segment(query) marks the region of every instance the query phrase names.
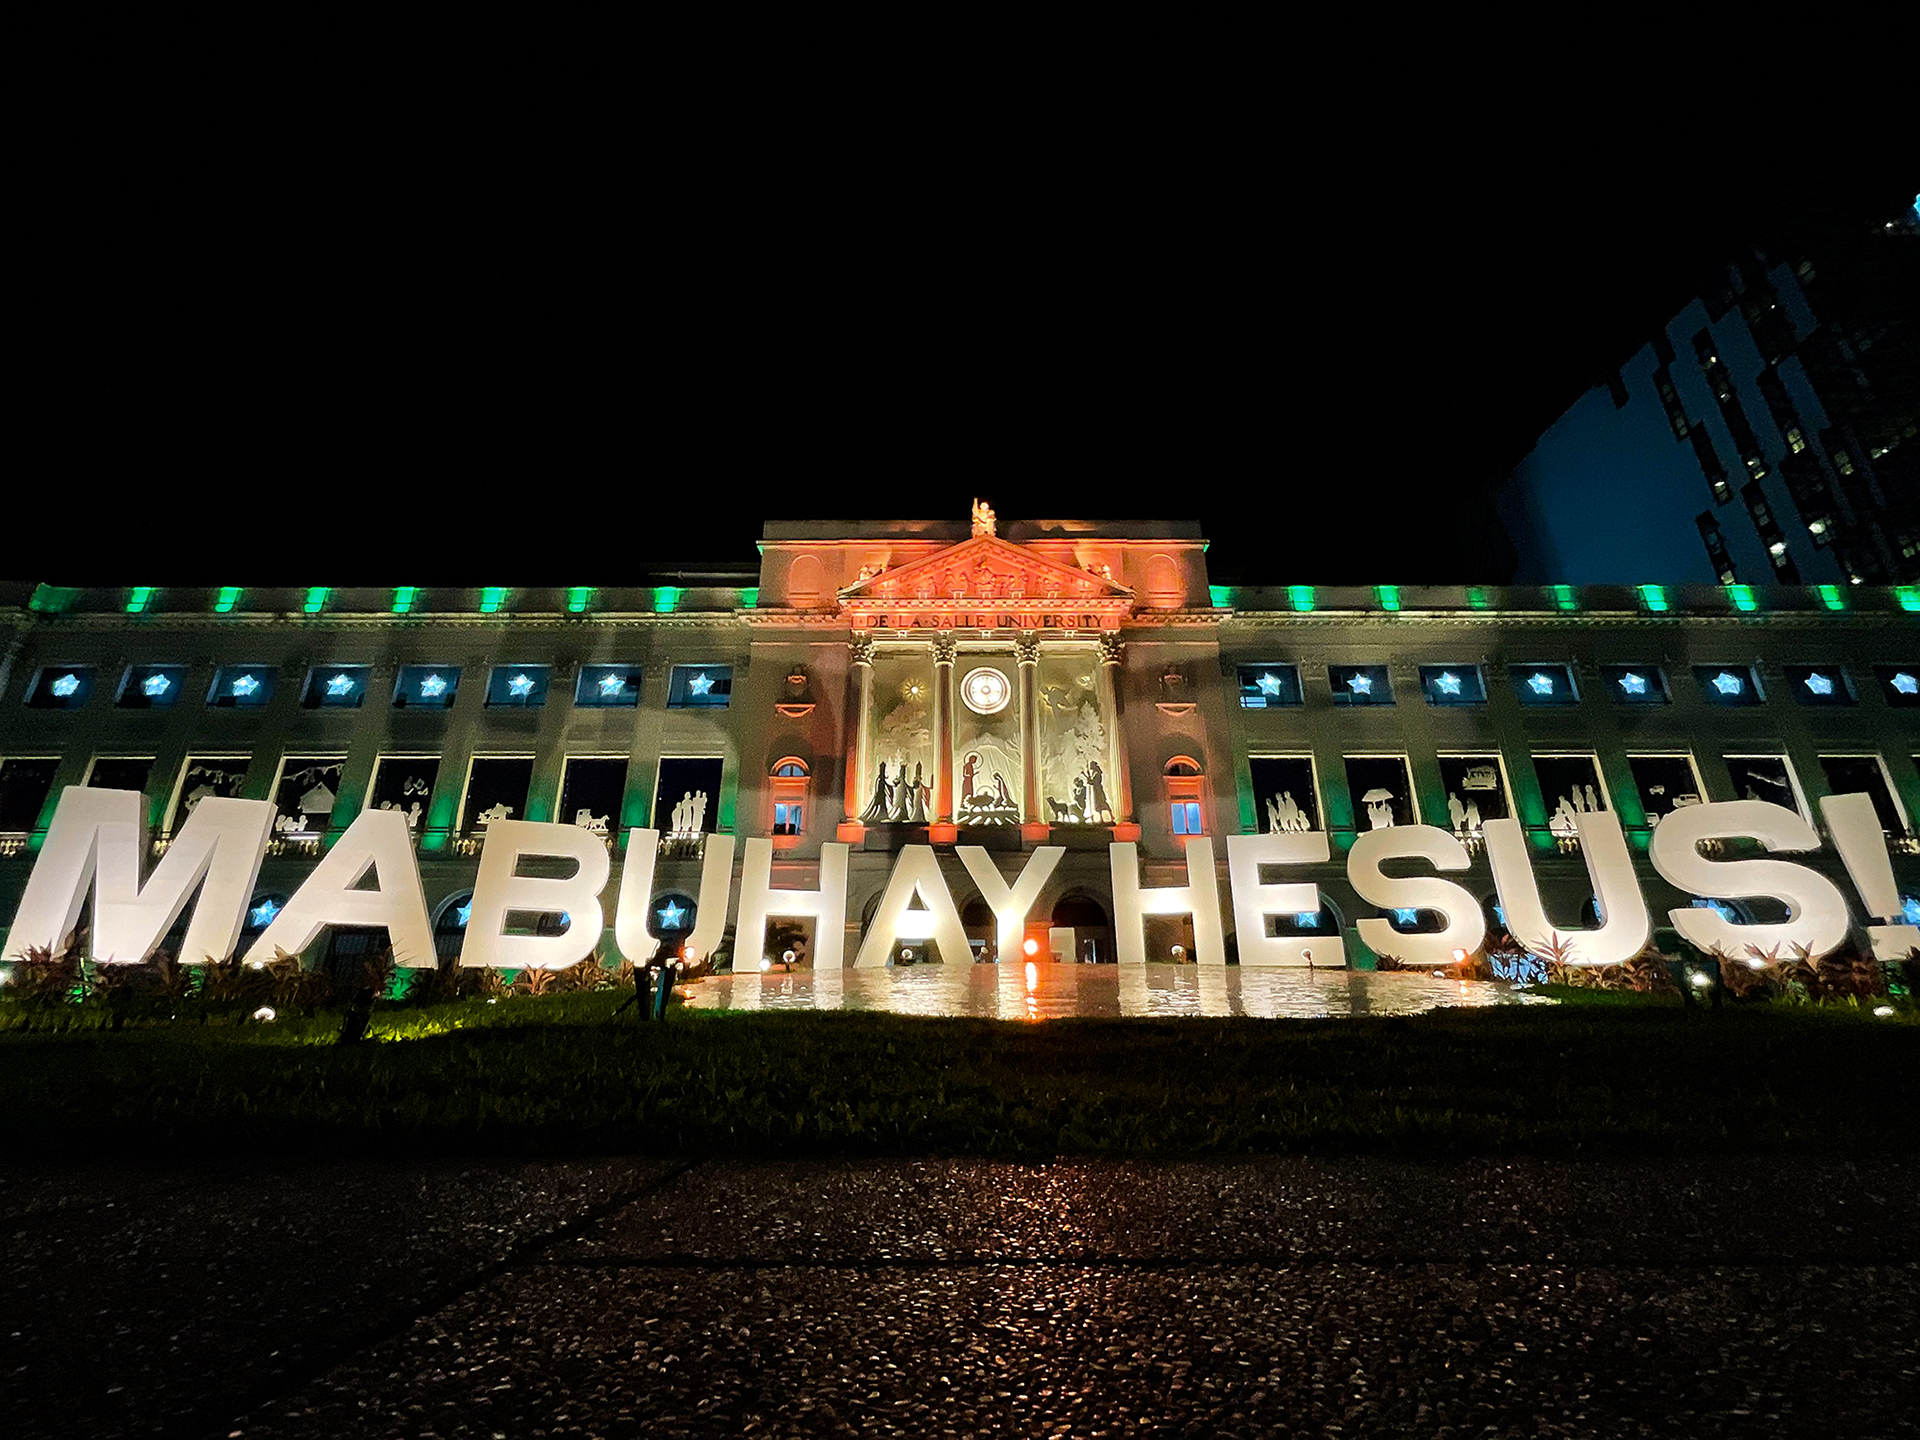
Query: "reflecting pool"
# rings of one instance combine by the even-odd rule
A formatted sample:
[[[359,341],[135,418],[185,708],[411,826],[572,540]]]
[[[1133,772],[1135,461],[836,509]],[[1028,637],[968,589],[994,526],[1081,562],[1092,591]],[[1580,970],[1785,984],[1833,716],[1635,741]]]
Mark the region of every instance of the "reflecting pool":
[[[690,985],[685,994],[692,1008],[742,1010],[873,1010],[906,1014],[1041,1020],[1073,1016],[1250,1016],[1268,1018],[1310,1018],[1414,1014],[1441,1007],[1553,1003],[1545,997],[1499,982],[1452,980],[1423,973],[1221,967],[1162,964],[1131,965],[1023,964],[927,965],[898,968],[714,976]]]

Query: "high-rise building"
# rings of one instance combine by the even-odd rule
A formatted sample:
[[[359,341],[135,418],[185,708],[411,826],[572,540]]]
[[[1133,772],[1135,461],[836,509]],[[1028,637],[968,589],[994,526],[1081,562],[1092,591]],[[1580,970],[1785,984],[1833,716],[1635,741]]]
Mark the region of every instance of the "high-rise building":
[[[1554,422],[1514,472],[1500,497],[1500,509],[1519,556],[1518,582],[1887,583],[1920,577],[1920,208],[1858,233],[1829,239],[1819,253],[1751,253],[1726,267],[1646,345]]]

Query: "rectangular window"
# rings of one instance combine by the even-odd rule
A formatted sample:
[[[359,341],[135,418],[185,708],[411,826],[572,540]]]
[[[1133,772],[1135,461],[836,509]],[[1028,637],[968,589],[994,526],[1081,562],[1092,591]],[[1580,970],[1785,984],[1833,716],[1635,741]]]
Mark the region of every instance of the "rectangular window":
[[[130,666],[124,674],[115,704],[121,708],[145,709],[170,707],[177,702],[187,669],[180,665]]]
[[[1356,828],[1362,831],[1416,823],[1417,816],[1413,785],[1406,755],[1358,755],[1345,757],[1345,770],[1356,819]]]
[[[1850,706],[1856,702],[1850,682],[1844,672],[1837,666],[1788,665],[1783,667],[1787,687],[1799,704],[1813,706]]]
[[[1486,702],[1484,679],[1479,665],[1427,665],[1420,667],[1421,684],[1428,703],[1437,706],[1480,705]]]
[[[155,758],[151,756],[96,756],[89,762],[82,784],[90,788],[144,792],[149,782]]]
[[[1239,665],[1238,672],[1240,706],[1257,709],[1299,706],[1304,702],[1297,666],[1285,662],[1255,665]]]
[[[659,763],[654,806],[654,827],[664,836],[689,837],[717,830],[723,762],[719,757],[663,757]]]
[[[1875,810],[1886,833],[1895,837],[1906,834],[1906,819],[1880,755],[1821,755],[1820,762],[1830,791],[1835,794],[1864,793],[1871,797]]]
[[[1873,668],[1882,690],[1883,697],[1888,705],[1901,708],[1920,706],[1920,665],[1908,666],[1877,665]]]
[[[314,839],[325,833],[332,823],[345,765],[345,756],[336,755],[287,755],[282,758],[273,791],[276,814],[274,829],[276,837],[287,839]]]
[[[0,835],[23,836],[37,830],[40,815],[50,794],[59,764],[58,757],[28,757],[0,759]]]
[[[524,820],[534,761],[532,756],[476,756],[471,759],[460,812],[459,833],[462,837],[484,837],[488,826],[496,820]]]
[[[1611,808],[1596,756],[1590,753],[1534,756],[1534,764],[1543,799],[1549,812],[1549,829],[1562,840],[1574,838],[1574,815],[1583,812],[1603,811]]]
[[[1523,706],[1561,706],[1578,704],[1579,696],[1571,668],[1563,664],[1544,663],[1540,664],[1516,664],[1509,667],[1511,681],[1516,695]]]
[[[1201,807],[1198,801],[1176,801],[1171,804],[1173,834],[1183,836],[1199,835],[1204,833],[1201,815]]]
[[[415,837],[420,834],[438,776],[440,761],[438,756],[408,755],[385,755],[377,761],[369,794],[369,809],[394,810],[404,815]]]
[[[1697,768],[1690,753],[1629,755],[1628,762],[1650,826],[1658,824],[1660,820],[1677,809],[1704,803],[1706,796]]]
[[[490,674],[486,699],[487,707],[536,708],[544,706],[552,667],[544,665],[507,665],[493,667]]]
[[[798,835],[803,827],[802,804],[798,802],[776,802],[774,808],[774,822],[773,831],[775,835],[787,836]]]
[[[631,708],[637,705],[641,693],[642,666],[627,664],[580,665],[576,682],[575,705],[580,708]]]
[[[461,671],[459,666],[412,665],[401,667],[397,676],[393,699],[394,708],[417,708],[440,709],[451,708],[456,698]]]
[[[28,687],[27,700],[28,707],[40,709],[76,709],[82,707],[90,696],[93,680],[93,668],[86,666],[55,665],[44,667],[37,673]]]
[[[1693,668],[1702,698],[1709,704],[1732,707],[1760,705],[1764,698],[1752,668],[1744,665],[1701,665]]]
[[[604,837],[610,837],[617,833],[620,823],[628,773],[628,759],[624,756],[582,756],[567,758],[563,772],[558,819]]]
[[[1256,829],[1262,833],[1280,833],[1296,831],[1315,831],[1323,828],[1315,767],[1310,755],[1256,756],[1249,760],[1255,805]]]
[[[1781,755],[1752,755],[1730,754],[1724,758],[1728,774],[1737,798],[1763,801],[1795,810],[1805,819],[1812,820],[1811,811],[1788,759]]]
[[[728,665],[675,665],[671,671],[667,701],[668,708],[725,708],[730,702],[732,667]]]
[[[311,668],[303,690],[302,705],[306,708],[359,708],[363,702],[370,667],[349,665]]]
[[[1388,667],[1384,665],[1329,665],[1329,684],[1334,703],[1350,705],[1392,705],[1394,701]]]
[[[1664,672],[1658,665],[1606,665],[1601,667],[1601,673],[1609,693],[1617,703],[1637,705],[1663,705],[1671,702]]]
[[[1443,754],[1438,757],[1442,785],[1446,793],[1450,827],[1463,841],[1480,837],[1485,820],[1508,818],[1511,814],[1508,784],[1502,757],[1496,753]]]
[[[170,804],[165,828],[169,834],[176,832],[202,800],[209,798],[238,798],[250,764],[250,757],[245,755],[215,755],[211,756],[189,756],[185,761]]]
[[[208,696],[208,706],[218,708],[257,708],[269,704],[274,692],[275,671],[272,667],[261,665],[223,666],[216,672],[213,685]]]

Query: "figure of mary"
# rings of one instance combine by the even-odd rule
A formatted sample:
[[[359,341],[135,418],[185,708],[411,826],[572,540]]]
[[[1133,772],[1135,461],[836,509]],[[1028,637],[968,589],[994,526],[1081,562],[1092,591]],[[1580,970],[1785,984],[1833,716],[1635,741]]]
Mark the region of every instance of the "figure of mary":
[[[928,791],[923,782],[923,768],[920,762],[916,762],[912,779],[909,786],[907,819],[911,822],[918,823],[925,822],[928,818],[926,802]]]
[[[1090,808],[1087,819],[1093,820],[1104,816],[1106,821],[1110,823],[1116,819],[1104,789],[1102,768],[1097,760],[1090,760],[1087,771],[1090,794]]]
[[[884,761],[878,766],[878,774],[874,793],[869,804],[861,813],[861,821],[872,823],[884,822],[887,818],[889,795],[890,788],[887,776],[887,767]]]

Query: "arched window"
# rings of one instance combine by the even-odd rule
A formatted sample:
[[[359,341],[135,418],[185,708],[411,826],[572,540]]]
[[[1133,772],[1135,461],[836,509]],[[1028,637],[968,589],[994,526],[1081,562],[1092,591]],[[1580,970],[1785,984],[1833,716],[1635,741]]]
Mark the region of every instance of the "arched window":
[[[794,559],[788,573],[787,596],[789,605],[798,608],[808,608],[821,602],[824,585],[824,571],[819,559],[811,555],[802,555]]]
[[[777,848],[789,848],[798,844],[805,828],[805,815],[810,772],[807,762],[796,756],[789,755],[778,759],[771,768],[769,780],[772,809],[769,831]]]
[[[463,946],[471,909],[472,891],[462,891],[448,898],[441,906],[435,921],[433,935],[436,957],[442,961],[456,958]]]
[[[1179,606],[1183,597],[1183,588],[1179,567],[1170,556],[1162,554],[1150,557],[1145,568],[1146,583],[1145,588],[1149,603],[1158,608],[1174,608]]]
[[[1179,838],[1209,833],[1205,821],[1204,772],[1198,761],[1187,755],[1177,755],[1166,763],[1163,779],[1173,834]]]

